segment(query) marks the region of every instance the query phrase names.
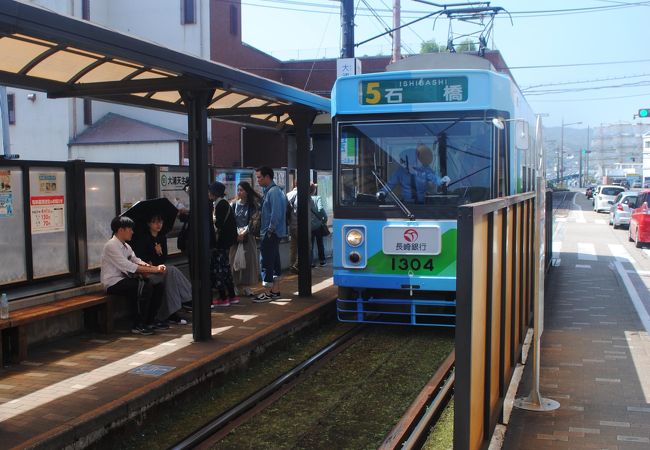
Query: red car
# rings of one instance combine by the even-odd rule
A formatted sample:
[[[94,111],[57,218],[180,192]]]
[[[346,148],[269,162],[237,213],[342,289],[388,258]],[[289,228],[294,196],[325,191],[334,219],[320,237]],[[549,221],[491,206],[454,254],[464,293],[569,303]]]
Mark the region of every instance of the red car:
[[[636,208],[632,210],[630,218],[630,223],[628,231],[628,236],[629,240],[635,242],[637,248],[642,247],[644,243],[650,243],[650,209],[648,205],[650,201],[650,190],[644,190],[639,192],[636,204]]]

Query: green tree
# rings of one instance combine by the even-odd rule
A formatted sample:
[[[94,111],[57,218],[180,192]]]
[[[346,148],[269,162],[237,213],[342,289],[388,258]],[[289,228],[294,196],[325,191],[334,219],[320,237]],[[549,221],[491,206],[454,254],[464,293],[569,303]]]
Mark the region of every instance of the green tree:
[[[470,39],[466,37],[461,43],[456,46],[456,51],[459,52],[473,52],[477,50],[476,44]]]
[[[441,52],[441,48],[439,44],[434,40],[436,39],[430,39],[432,40],[422,42],[421,45],[420,53],[422,54],[427,53],[436,53]]]

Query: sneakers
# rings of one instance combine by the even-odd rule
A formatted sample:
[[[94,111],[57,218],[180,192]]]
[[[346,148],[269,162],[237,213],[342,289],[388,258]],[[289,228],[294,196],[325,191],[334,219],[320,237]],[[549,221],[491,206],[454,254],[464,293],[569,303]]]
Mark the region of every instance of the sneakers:
[[[185,325],[189,322],[187,320],[181,317],[176,313],[174,313],[168,318],[168,322],[172,323],[176,325]]]
[[[239,304],[240,302],[240,298],[237,296],[233,297],[230,297],[228,300],[230,305],[235,304]]]
[[[134,326],[131,330],[132,335],[133,334],[137,334],[144,335],[146,336],[155,334],[154,331],[146,327],[140,326]]]
[[[252,302],[260,303],[272,301],[280,298],[281,295],[280,292],[274,292],[270,291],[261,294],[253,298]]]
[[[325,266],[326,265],[326,261],[321,261],[320,264],[320,266]]]
[[[165,321],[158,321],[151,325],[151,327],[155,330],[167,330],[170,328],[169,324]]]
[[[227,299],[215,299],[212,301],[212,305],[214,306],[221,307],[226,307],[230,306],[231,302]]]
[[[295,274],[299,274],[299,269],[295,266],[291,265],[289,269],[290,269],[290,272]]]
[[[187,311],[190,312],[193,310],[193,305],[191,301],[189,302],[182,303],[182,308]]]

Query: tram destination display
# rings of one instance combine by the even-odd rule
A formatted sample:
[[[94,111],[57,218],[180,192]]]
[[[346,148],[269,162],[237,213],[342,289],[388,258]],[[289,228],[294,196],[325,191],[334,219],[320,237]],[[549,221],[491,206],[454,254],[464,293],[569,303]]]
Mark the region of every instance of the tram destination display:
[[[468,77],[458,76],[456,77],[412,78],[369,81],[362,80],[359,84],[359,91],[360,105],[384,105],[388,104],[458,102],[466,101],[468,97]]]

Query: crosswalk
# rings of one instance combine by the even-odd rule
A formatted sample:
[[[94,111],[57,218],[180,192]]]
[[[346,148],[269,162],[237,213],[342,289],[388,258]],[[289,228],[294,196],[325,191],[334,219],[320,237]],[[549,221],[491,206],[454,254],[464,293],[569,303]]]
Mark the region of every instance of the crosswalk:
[[[613,257],[616,260],[624,262],[634,263],[635,261],[631,254],[627,250],[624,245],[618,244],[607,244],[599,245],[597,250],[595,243],[585,242],[581,242],[575,243],[575,249],[573,243],[569,246],[563,245],[563,241],[553,241],[553,258],[561,259],[564,253],[575,253],[579,262],[575,267],[584,267],[583,262],[596,261],[611,261]],[[646,249],[641,250],[646,253],[650,258],[650,251]]]

